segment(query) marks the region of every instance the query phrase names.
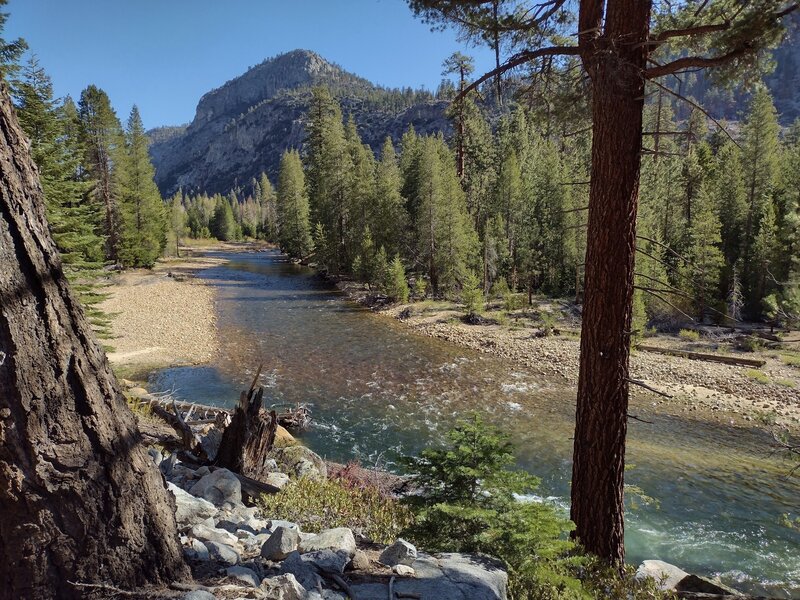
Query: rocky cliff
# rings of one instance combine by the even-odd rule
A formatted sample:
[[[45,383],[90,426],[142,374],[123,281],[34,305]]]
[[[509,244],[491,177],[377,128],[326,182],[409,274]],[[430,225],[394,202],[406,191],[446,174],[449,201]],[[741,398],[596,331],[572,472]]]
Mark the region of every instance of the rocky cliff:
[[[396,142],[411,123],[420,134],[448,130],[449,124],[444,114],[447,103],[435,100],[429,93],[409,90],[387,90],[349,73],[309,51],[296,50],[265,61],[202,97],[191,125],[180,127],[163,127],[151,131],[151,155],[156,168],[156,180],[163,194],[169,195],[179,188],[189,191],[226,192],[237,186],[247,186],[252,178],[266,171],[274,182],[280,158],[286,148],[301,146],[305,135],[305,116],[314,86],[325,85],[339,98],[345,116],[352,115],[365,142],[377,150],[389,134]]]

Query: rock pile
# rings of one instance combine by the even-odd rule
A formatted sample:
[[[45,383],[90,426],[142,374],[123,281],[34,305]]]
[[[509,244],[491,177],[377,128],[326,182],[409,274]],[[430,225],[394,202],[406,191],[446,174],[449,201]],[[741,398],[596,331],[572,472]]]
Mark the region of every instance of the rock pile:
[[[264,516],[257,507],[243,505],[241,484],[236,475],[226,469],[203,467],[195,469],[178,461],[175,455],[163,460],[153,455],[164,474],[176,502],[176,518],[185,555],[197,581],[204,583],[182,596],[187,600],[210,600],[216,597],[274,600],[335,600],[353,597],[363,600],[386,600],[390,586],[397,597],[449,600],[502,600],[506,598],[507,575],[501,564],[487,557],[456,554],[431,555],[420,552],[410,543],[401,539],[387,547],[356,540],[353,531],[347,528],[334,528],[315,533],[303,532],[297,524]],[[276,464],[296,476],[324,477],[318,466],[325,463],[305,447],[291,456],[278,456]]]

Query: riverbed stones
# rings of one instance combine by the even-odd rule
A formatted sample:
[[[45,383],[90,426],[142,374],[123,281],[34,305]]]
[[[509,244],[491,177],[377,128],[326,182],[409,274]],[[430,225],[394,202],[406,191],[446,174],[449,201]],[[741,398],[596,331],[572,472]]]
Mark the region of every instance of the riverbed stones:
[[[276,528],[272,534],[263,545],[261,549],[261,556],[268,560],[277,561],[284,560],[288,555],[297,550],[300,540],[299,535],[297,530],[280,526]]]
[[[176,520],[179,528],[188,527],[202,523],[208,519],[216,516],[217,512],[217,508],[210,502],[201,498],[195,497],[172,483],[167,483],[168,488],[175,498],[176,504]]]
[[[230,546],[216,542],[210,541],[205,544],[208,550],[210,559],[224,566],[235,566],[240,560],[239,553]]]
[[[328,549],[303,554],[301,558],[305,562],[309,562],[314,566],[316,570],[323,573],[340,574],[344,573],[345,567],[350,561],[350,556],[346,551],[342,550],[335,551]]]
[[[203,523],[192,526],[190,533],[193,537],[205,541],[210,541],[233,546],[238,542],[238,538],[231,533],[225,530],[209,526]]]
[[[240,566],[234,566],[226,568],[226,575],[231,578],[247,586],[254,587],[259,587],[260,580],[257,574],[251,569]]]
[[[307,592],[291,572],[281,575],[264,579],[261,583],[260,587],[262,591],[266,592],[267,596],[270,600],[305,600]]]
[[[356,542],[352,531],[348,528],[333,528],[322,532],[307,539],[301,541],[299,547],[301,553],[311,552],[328,549],[336,551],[342,550],[347,553],[349,558],[353,557],[356,551]]]
[[[201,497],[211,502],[217,506],[231,505],[236,506],[241,505],[242,501],[241,483],[235,475],[230,471],[224,468],[220,468],[204,476],[191,487],[189,493],[195,496]]]
[[[410,567],[417,557],[417,550],[414,545],[402,539],[398,539],[395,543],[386,548],[381,554],[379,558],[380,562],[390,567],[402,564]]]

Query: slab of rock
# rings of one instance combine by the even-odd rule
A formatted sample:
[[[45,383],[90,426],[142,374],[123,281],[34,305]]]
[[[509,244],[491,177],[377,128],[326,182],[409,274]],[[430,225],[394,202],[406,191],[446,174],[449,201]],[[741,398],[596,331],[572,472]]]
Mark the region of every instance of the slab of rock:
[[[297,550],[300,540],[298,531],[284,527],[277,527],[261,548],[261,556],[267,560],[278,561],[283,560],[293,552]]]
[[[303,561],[299,552],[295,551],[286,558],[281,565],[281,570],[282,574],[290,574],[294,576],[301,586],[308,589],[312,589],[316,587],[316,583],[319,576],[316,572],[312,563],[307,561]]]
[[[215,596],[209,592],[204,590],[196,590],[188,592],[180,597],[181,600],[216,600]]]
[[[301,541],[299,547],[301,553],[311,552],[328,549],[336,551],[341,550],[347,552],[349,559],[354,556],[356,549],[356,542],[352,531],[348,528],[334,528],[322,532],[307,539]]]
[[[217,514],[217,508],[211,503],[204,499],[195,497],[172,483],[167,483],[168,488],[175,498],[176,502],[176,520],[179,528],[186,528],[203,522]]]
[[[226,572],[227,576],[233,578],[242,583],[248,586],[255,587],[259,587],[260,580],[257,574],[252,570],[248,568],[240,566],[227,567]]]
[[[412,566],[415,576],[395,579],[394,590],[400,595],[409,594],[424,598],[440,600],[507,600],[507,575],[499,561],[479,555],[443,554],[436,557],[418,552],[418,557]],[[358,600],[385,600],[388,595],[388,585],[383,583],[360,583],[350,586]],[[398,565],[394,568],[404,570],[405,565]]]
[[[241,484],[237,477],[230,471],[224,468],[220,468],[204,476],[192,486],[189,491],[192,495],[204,498],[217,506],[230,505],[237,506],[242,504],[242,499]]]
[[[238,540],[236,536],[225,530],[211,527],[205,524],[199,524],[192,527],[190,532],[192,536],[203,541],[212,541],[232,546],[236,544]]]
[[[635,576],[637,579],[652,578],[658,583],[660,589],[665,590],[673,590],[677,584],[689,574],[676,566],[659,560],[645,560],[638,568]]]
[[[396,564],[391,570],[398,575],[403,576],[415,576],[415,570],[411,567],[407,565],[401,564]]]
[[[267,578],[261,582],[260,589],[268,594],[266,596],[272,600],[306,600],[307,592],[292,573],[287,573],[279,576]]]
[[[291,474],[299,478],[307,477],[313,479],[321,480],[327,478],[327,467],[323,459],[318,455],[305,446],[299,445],[280,448],[276,448],[271,451],[272,458],[275,460],[280,470],[285,473]]]
[[[238,553],[231,547],[227,545],[211,541],[205,544],[208,550],[210,559],[215,561],[224,566],[233,566],[239,563],[240,558]]]
[[[742,593],[717,581],[712,580],[692,574],[690,574],[675,585],[675,591],[730,596],[743,596]]]
[[[417,558],[417,550],[414,545],[402,539],[398,539],[395,543],[385,549],[381,554],[379,558],[380,562],[391,567],[401,564],[410,567]]]

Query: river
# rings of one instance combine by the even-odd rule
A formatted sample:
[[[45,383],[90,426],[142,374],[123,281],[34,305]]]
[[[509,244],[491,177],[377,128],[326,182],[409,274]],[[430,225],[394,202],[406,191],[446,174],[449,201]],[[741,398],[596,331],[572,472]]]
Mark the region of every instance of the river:
[[[309,403],[315,426],[301,437],[304,443],[328,459],[343,462],[358,458],[365,465],[379,464],[391,469],[397,457],[436,443],[459,415],[477,409],[510,433],[518,449],[519,465],[542,479],[538,500],[548,501],[566,510],[569,486],[575,391],[561,382],[531,375],[515,364],[408,331],[403,325],[352,304],[309,269],[291,263],[275,251],[253,253],[219,254],[230,262],[198,273],[218,289],[218,324],[221,346],[218,358],[209,366],[168,368],[153,375],[150,383],[153,390],[173,390],[177,397],[205,404],[231,405],[250,381],[259,363],[265,364],[261,380],[272,403]],[[662,559],[699,574],[716,576],[741,590],[800,599],[800,534],[780,524],[781,514],[798,512],[800,496],[799,480],[786,478],[788,466],[769,457],[764,433],[653,413],[649,400],[633,398],[637,416],[653,424],[631,420],[629,427],[626,480],[656,501],[648,503],[629,493],[626,527],[627,558],[633,564],[649,558]]]

